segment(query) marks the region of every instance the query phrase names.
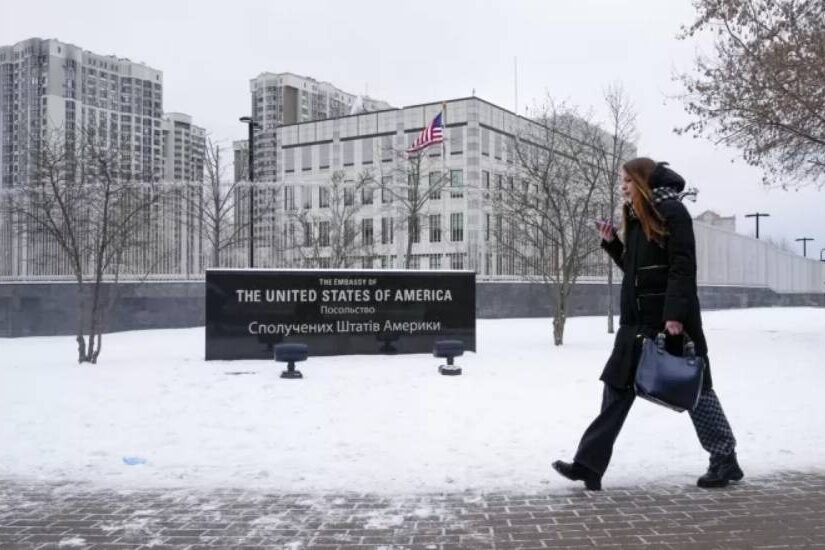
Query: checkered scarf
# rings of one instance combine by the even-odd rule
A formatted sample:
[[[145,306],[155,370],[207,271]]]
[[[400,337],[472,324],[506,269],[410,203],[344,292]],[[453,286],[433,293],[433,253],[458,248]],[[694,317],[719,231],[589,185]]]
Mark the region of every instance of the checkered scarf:
[[[657,205],[666,200],[682,200],[680,194],[671,188],[667,187],[659,187],[652,190],[653,195],[652,200],[653,204]],[[638,216],[633,208],[632,204],[628,202],[628,213],[631,218],[638,218]]]
[[[658,187],[652,190],[653,196],[653,203],[658,204],[666,200],[681,200],[679,193],[669,187]]]

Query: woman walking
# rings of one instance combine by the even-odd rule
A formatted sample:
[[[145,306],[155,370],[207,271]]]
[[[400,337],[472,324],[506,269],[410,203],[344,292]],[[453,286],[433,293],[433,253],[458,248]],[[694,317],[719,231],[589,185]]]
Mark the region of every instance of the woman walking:
[[[602,478],[608,466],[614,444],[635,397],[633,385],[642,337],[666,331],[668,349],[680,349],[684,332],[695,342],[697,356],[704,357],[705,368],[703,386],[698,404],[689,414],[701,444],[710,455],[708,471],[696,482],[701,487],[723,487],[744,477],[735,455],[736,441],[712,386],[706,342],[703,332],[696,280],[695,242],[691,217],[678,197],[685,185],[684,179],[664,163],[657,163],[648,158],[637,158],[624,163],[621,172],[621,190],[623,197],[623,239],[619,239],[616,230],[607,222],[598,224],[603,247],[624,273],[621,290],[620,325],[612,352],[600,378],[604,383],[601,411],[584,433],[572,463],[555,461],[553,468],[569,480],[584,481],[588,490],[600,490]]]

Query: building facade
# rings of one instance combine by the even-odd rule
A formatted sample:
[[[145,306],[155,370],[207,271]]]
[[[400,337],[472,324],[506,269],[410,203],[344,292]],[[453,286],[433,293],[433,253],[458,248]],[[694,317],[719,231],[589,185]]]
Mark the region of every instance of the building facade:
[[[329,83],[289,73],[264,73],[250,80],[251,106],[250,111],[252,118],[262,126],[256,136],[254,145],[255,179],[259,181],[274,181],[278,174],[275,151],[276,147],[276,130],[280,125],[301,123],[305,122],[339,117],[351,114],[354,109],[358,112],[373,111],[393,108],[387,103],[382,101],[345,92]]]
[[[0,188],[13,187],[27,182],[33,171],[32,141],[54,131],[70,144],[80,143],[84,129],[93,129],[97,138],[120,152],[120,170],[123,178],[139,181],[157,181],[163,177],[162,95],[163,83],[161,71],[126,59],[97,54],[57,40],[34,38],[0,48]]]
[[[736,216],[723,216],[712,210],[707,210],[694,218],[696,220],[711,226],[720,228],[733,233],[736,231]]]
[[[265,262],[273,266],[334,267],[334,242],[336,198],[333,180],[343,178],[342,200],[349,227],[343,230],[356,236],[355,261],[348,267],[379,268],[405,268],[409,238],[412,242],[409,267],[415,269],[471,269],[482,275],[514,275],[516,268],[512,257],[495,252],[495,233],[505,221],[494,209],[495,190],[514,185],[514,136],[532,122],[476,97],[288,125],[276,128],[277,200],[258,206],[267,213],[255,228],[262,262],[269,250],[278,255]],[[432,145],[421,154],[419,193],[435,182],[440,191],[431,194],[413,221],[404,210],[403,197],[408,191],[409,164],[404,153],[425,126],[445,107],[444,146]],[[369,184],[362,185],[364,174],[369,174]]]
[[[206,146],[206,133],[204,129],[193,124],[191,116],[181,113],[165,113],[162,121],[164,181],[185,182],[202,182],[204,177],[205,150]]]

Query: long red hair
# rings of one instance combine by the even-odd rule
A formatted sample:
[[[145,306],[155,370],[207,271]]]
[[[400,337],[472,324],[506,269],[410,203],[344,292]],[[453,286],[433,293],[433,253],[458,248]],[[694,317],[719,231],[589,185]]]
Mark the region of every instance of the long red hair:
[[[634,183],[631,194],[631,201],[632,207],[641,224],[644,233],[648,240],[662,243],[667,233],[663,218],[655,208],[653,200],[653,193],[649,184],[650,177],[656,166],[656,162],[650,158],[640,157],[625,162],[622,167],[627,175],[632,179]],[[627,226],[628,207],[626,204],[623,210],[623,224],[626,231]]]

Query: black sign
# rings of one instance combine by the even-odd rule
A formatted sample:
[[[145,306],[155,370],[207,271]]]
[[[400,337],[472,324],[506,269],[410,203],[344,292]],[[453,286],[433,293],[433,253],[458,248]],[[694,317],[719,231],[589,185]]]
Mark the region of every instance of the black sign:
[[[436,339],[462,339],[466,351],[475,351],[475,273],[462,271],[290,270],[237,270],[215,269],[206,272],[206,359],[273,359],[273,345],[284,342],[299,342],[308,344],[310,355],[431,353]]]

